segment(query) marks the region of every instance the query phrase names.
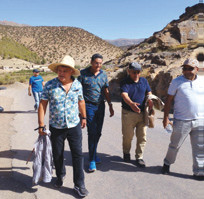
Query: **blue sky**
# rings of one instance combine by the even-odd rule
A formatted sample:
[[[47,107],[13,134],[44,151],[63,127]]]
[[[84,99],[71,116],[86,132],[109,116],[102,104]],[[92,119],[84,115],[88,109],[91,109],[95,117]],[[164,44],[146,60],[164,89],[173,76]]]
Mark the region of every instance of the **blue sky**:
[[[155,31],[159,31],[171,21],[174,19],[178,19],[180,15],[184,13],[186,7],[196,5],[200,0],[124,0],[102,0],[98,1],[96,0],[0,0],[0,20],[14,21],[14,22],[36,26],[70,26],[82,28],[104,39],[130,38],[131,39],[146,38],[152,35]]]

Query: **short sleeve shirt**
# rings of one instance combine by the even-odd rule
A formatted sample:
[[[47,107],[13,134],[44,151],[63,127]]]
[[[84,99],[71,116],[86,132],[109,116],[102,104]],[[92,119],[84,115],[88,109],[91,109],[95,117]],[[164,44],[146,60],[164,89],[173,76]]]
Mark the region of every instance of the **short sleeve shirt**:
[[[181,120],[185,120],[202,119],[204,118],[204,77],[199,77],[198,75],[196,79],[192,81],[187,79],[183,75],[174,79],[171,83],[168,90],[168,94],[174,96],[174,118]]]
[[[83,92],[84,98],[86,102],[91,102],[99,104],[102,101],[104,101],[104,88],[108,87],[109,86],[107,77],[106,73],[102,70],[100,70],[99,74],[95,76],[90,70],[90,67],[87,68],[80,71],[81,75],[78,78],[78,79],[81,83],[83,87]]]
[[[80,120],[79,117],[78,101],[84,100],[83,96],[81,83],[76,79],[74,80],[70,89],[68,93],[66,93],[66,92],[58,78],[55,78],[55,79],[48,81],[44,87],[41,99],[44,100],[48,100],[49,102],[49,124],[53,127],[59,129],[76,127]]]
[[[36,76],[32,76],[29,80],[29,83],[32,87],[32,92],[41,92],[43,89],[42,82],[44,81],[42,77],[43,76],[37,75],[39,76],[34,77]]]
[[[148,92],[151,92],[151,89],[148,82],[144,77],[140,77],[138,82],[135,82],[128,76],[126,79],[121,82],[120,87],[121,93],[126,92],[124,93],[128,93],[129,98],[134,102],[136,102],[140,104],[138,107],[143,111],[144,110],[145,102],[145,97]],[[127,110],[132,111],[133,111],[129,105],[122,99],[122,107]]]

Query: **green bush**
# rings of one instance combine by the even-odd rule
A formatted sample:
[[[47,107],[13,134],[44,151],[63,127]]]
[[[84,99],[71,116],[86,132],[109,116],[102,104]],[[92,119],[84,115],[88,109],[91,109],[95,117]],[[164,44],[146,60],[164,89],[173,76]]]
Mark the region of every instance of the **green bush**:
[[[9,38],[5,37],[3,37],[0,41],[0,55],[4,58],[2,59],[15,58],[13,57],[20,59],[35,63],[39,63],[41,62],[40,59],[37,54],[27,49],[24,45],[20,44]],[[44,61],[45,63],[45,60]]]

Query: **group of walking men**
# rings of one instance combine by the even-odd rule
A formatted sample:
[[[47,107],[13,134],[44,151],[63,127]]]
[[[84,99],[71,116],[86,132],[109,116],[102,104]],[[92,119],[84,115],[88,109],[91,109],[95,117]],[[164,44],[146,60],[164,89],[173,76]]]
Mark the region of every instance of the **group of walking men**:
[[[48,104],[49,102],[49,128],[51,132],[51,139],[53,151],[53,157],[56,171],[57,179],[55,183],[55,187],[61,187],[66,173],[64,161],[64,142],[67,138],[71,150],[73,166],[73,174],[74,188],[80,196],[87,196],[89,191],[85,188],[83,166],[82,139],[82,133],[81,129],[87,126],[88,134],[89,164],[89,171],[92,172],[96,170],[96,164],[101,163],[101,159],[97,154],[97,148],[101,134],[104,119],[105,109],[105,100],[107,101],[111,118],[114,114],[113,106],[111,102],[109,90],[109,85],[106,73],[101,69],[103,58],[100,54],[94,54],[91,59],[91,66],[80,71],[75,68],[75,62],[71,56],[65,56],[60,63],[53,63],[47,67],[57,74],[57,77],[47,82],[44,87],[38,109],[39,134],[44,135],[43,129],[45,125],[44,118]],[[194,59],[187,59],[182,66],[183,75],[173,80],[169,88],[167,99],[164,109],[164,118],[163,123],[164,129],[170,122],[168,118],[172,102],[174,101],[174,114],[173,131],[167,154],[164,160],[164,164],[162,168],[162,173],[167,175],[170,171],[170,165],[174,163],[178,151],[188,134],[190,134],[193,154],[193,172],[196,179],[203,179],[204,175],[204,85],[201,78],[197,76],[199,62]],[[131,143],[135,132],[137,140],[135,153],[136,165],[140,167],[145,167],[145,163],[143,159],[144,149],[146,142],[146,126],[144,120],[144,114],[145,102],[151,110],[153,105],[151,100],[146,100],[148,96],[152,95],[150,86],[145,78],[140,76],[142,69],[141,65],[136,62],[131,62],[128,67],[128,76],[122,81],[120,86],[122,101],[122,134],[123,158],[125,162],[129,162],[131,158],[130,155]]]

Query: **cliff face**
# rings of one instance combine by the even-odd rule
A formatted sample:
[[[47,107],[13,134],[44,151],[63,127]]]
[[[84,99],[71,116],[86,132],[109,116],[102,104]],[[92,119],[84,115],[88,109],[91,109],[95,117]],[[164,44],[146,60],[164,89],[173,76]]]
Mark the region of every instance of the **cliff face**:
[[[181,15],[179,19],[171,21],[165,28],[158,32],[156,32],[149,38],[145,40],[138,45],[131,46],[128,50],[124,52],[122,56],[117,59],[113,60],[106,65],[109,67],[113,67],[113,68],[117,66],[121,69],[112,74],[110,85],[111,90],[115,97],[119,97],[119,81],[127,75],[126,70],[127,67],[130,62],[138,61],[142,66],[143,68],[142,76],[145,76],[148,80],[152,89],[153,93],[162,98],[163,100],[166,96],[168,87],[172,79],[176,77],[182,73],[181,66],[185,59],[191,57],[197,58],[200,62],[200,70],[203,70],[204,56],[204,4],[201,3],[194,6],[186,8],[185,13]]]

